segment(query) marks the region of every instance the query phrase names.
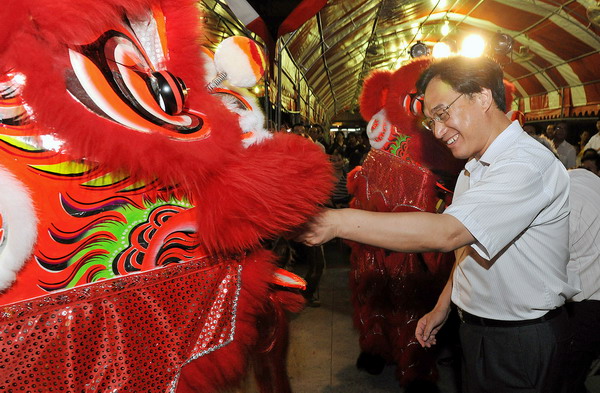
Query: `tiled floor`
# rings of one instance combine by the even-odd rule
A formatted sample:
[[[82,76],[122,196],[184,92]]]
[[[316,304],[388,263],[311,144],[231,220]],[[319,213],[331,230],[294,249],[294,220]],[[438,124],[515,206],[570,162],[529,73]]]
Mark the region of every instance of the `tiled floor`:
[[[386,367],[381,375],[376,376],[357,370],[355,363],[359,354],[358,335],[352,325],[350,295],[348,284],[349,263],[345,252],[340,253],[338,245],[334,243],[326,248],[327,265],[321,280],[320,295],[321,307],[315,308],[308,307],[299,314],[292,316],[291,325],[291,339],[288,360],[288,367],[291,383],[294,393],[374,393],[403,392],[395,378],[393,365]],[[455,393],[453,374],[450,367],[440,367],[441,380],[439,384],[442,393]],[[301,274],[304,266],[296,266],[297,274]]]
[[[321,308],[309,308],[291,317],[291,339],[288,360],[288,367],[293,393],[375,393],[402,392],[394,376],[394,366],[388,366],[381,375],[373,376],[356,369],[355,362],[359,353],[358,336],[352,326],[350,296],[348,285],[349,263],[345,252],[339,253],[340,249],[336,243],[326,245],[327,266],[321,280],[320,291]],[[439,366],[440,376],[439,387],[442,393],[458,393],[452,369],[447,366]],[[600,375],[588,379],[588,387],[591,393],[600,393]],[[296,266],[296,274],[301,274],[303,266]]]

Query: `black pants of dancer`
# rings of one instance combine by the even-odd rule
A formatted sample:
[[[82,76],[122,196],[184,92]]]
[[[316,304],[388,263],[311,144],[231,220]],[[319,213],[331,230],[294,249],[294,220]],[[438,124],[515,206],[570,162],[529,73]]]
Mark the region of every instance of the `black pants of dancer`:
[[[304,293],[305,298],[310,299],[314,298],[314,295],[318,288],[325,264],[323,248],[322,246],[317,246],[313,247],[309,247],[306,251],[306,259],[308,266],[308,270],[305,277],[306,283],[306,289]]]

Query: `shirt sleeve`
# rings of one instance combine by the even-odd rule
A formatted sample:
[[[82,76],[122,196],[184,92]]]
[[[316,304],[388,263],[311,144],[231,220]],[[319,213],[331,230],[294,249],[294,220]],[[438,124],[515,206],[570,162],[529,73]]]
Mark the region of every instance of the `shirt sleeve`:
[[[550,196],[544,189],[544,179],[536,167],[527,162],[514,161],[494,164],[481,179],[468,190],[458,196],[444,213],[454,216],[469,230],[476,240],[472,246],[483,258],[491,260],[530,225],[542,209],[550,203]]]

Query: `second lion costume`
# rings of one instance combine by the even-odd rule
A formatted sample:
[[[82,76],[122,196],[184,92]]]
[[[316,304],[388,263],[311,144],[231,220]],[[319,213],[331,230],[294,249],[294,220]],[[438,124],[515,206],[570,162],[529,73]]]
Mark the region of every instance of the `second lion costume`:
[[[379,212],[441,211],[450,200],[450,191],[462,164],[427,131],[420,127],[422,103],[415,93],[415,83],[419,75],[430,63],[430,59],[417,59],[395,71],[375,71],[365,81],[360,100],[361,115],[368,121],[367,132],[372,148],[362,166],[349,175],[348,189],[354,196],[350,207]],[[354,311],[354,325],[359,330],[361,354],[357,362],[358,368],[365,368],[372,373],[379,373],[385,364],[396,363],[396,374],[401,386],[416,380],[434,381],[437,377],[435,363],[437,353],[420,348],[414,334],[418,319],[432,308],[448,278],[454,259],[453,254],[431,253],[400,253],[352,242],[350,281]]]

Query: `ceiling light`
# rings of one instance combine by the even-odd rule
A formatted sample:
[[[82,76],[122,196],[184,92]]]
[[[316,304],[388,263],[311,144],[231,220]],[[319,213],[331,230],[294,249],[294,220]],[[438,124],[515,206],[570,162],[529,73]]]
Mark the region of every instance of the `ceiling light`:
[[[494,52],[501,55],[505,55],[509,53],[512,49],[513,43],[513,39],[510,35],[503,33],[496,33],[493,40],[492,48]]]
[[[449,21],[448,23],[447,19],[442,26],[441,29],[441,34],[444,36],[448,35],[450,31]]]
[[[460,53],[463,56],[468,57],[472,57],[472,58],[481,56],[483,54],[485,47],[485,42],[482,37],[476,34],[473,34],[466,37],[463,41]]]
[[[432,55],[434,58],[438,58],[449,57],[451,54],[451,50],[449,45],[443,42],[438,42],[433,46]]]
[[[414,58],[429,55],[429,48],[425,44],[420,41],[419,41],[411,47],[409,52],[411,57]]]

